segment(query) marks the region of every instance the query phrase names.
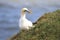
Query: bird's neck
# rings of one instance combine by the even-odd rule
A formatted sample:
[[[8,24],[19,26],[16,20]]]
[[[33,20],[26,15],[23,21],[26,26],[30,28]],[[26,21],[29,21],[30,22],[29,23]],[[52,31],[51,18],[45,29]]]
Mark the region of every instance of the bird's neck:
[[[21,18],[26,18],[26,13],[24,12],[21,13]]]

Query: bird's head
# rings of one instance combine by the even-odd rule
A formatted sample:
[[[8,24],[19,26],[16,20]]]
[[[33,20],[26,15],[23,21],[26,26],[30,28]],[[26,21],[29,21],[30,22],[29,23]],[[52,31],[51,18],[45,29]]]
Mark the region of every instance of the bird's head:
[[[22,12],[25,12],[32,13],[30,9],[29,11],[27,8],[22,8]]]

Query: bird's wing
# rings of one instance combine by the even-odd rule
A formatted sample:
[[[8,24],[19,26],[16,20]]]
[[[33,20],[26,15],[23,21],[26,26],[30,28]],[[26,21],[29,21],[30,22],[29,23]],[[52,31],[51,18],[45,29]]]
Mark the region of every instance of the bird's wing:
[[[33,25],[37,24],[37,21],[33,23]]]

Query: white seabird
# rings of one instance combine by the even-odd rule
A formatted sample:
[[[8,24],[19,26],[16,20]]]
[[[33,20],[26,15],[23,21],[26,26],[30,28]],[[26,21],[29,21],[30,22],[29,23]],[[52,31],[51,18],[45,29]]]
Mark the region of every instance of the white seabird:
[[[21,11],[21,16],[19,20],[19,25],[20,29],[26,30],[27,29],[28,30],[33,27],[34,27],[32,22],[27,19],[26,16],[26,12],[31,13],[31,11],[26,8],[23,8]]]

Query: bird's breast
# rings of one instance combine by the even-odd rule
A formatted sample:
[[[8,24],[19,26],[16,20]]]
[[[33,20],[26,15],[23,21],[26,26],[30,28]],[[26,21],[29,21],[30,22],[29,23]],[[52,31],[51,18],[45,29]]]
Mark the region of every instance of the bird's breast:
[[[20,21],[20,25],[25,26],[32,26],[32,22],[26,19],[21,19]]]

